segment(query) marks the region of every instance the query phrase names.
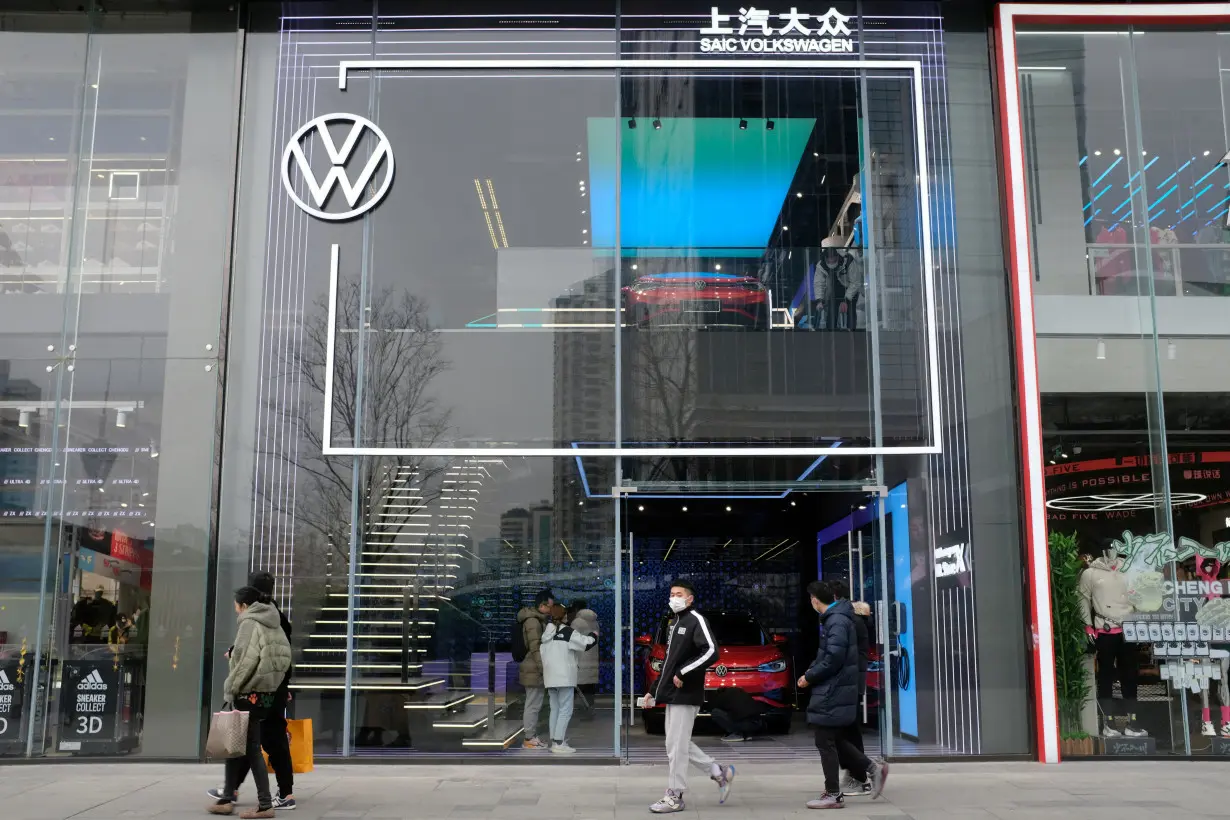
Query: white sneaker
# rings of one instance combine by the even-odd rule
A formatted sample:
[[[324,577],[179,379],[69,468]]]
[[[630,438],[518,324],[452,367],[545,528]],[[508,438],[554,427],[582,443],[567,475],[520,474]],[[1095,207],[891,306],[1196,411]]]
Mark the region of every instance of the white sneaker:
[[[1216,735],[1216,730],[1214,724],[1210,719],[1202,722],[1201,734],[1205,736],[1209,736],[1211,737]]]
[[[656,814],[675,813],[684,811],[686,808],[682,794],[669,789],[661,799],[650,806],[649,810]]]
[[[575,754],[577,750],[569,745],[566,741],[560,741],[562,742],[553,743],[550,749],[551,753],[559,755],[570,755]]]
[[[1110,738],[1118,738],[1123,736],[1123,733],[1109,725],[1106,725],[1103,731],[1103,737]]]
[[[1127,737],[1137,738],[1144,737],[1148,737],[1148,732],[1145,730],[1133,727],[1129,724],[1125,729],[1123,734]]]

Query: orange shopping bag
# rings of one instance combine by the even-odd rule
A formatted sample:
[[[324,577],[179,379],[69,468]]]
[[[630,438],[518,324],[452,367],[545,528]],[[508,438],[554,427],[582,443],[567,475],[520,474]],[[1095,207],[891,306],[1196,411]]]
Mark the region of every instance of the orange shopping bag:
[[[314,771],[313,752],[313,736],[312,721],[308,719],[287,721],[293,772],[298,774]]]

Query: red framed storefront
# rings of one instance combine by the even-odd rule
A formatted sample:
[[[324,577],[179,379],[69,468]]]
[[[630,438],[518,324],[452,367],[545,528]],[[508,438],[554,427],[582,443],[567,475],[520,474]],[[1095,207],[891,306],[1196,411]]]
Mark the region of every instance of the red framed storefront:
[[[1123,4],[1002,3],[995,7],[996,72],[998,85],[1003,184],[1006,197],[1005,241],[1011,286],[1012,316],[1016,341],[1015,363],[1018,391],[1023,488],[1025,503],[1026,566],[1028,570],[1036,735],[1038,758],[1043,763],[1060,762],[1060,745],[1050,601],[1050,571],[1047,542],[1044,460],[1034,303],[1027,181],[1016,41],[1018,26],[1027,25],[1122,27],[1147,24],[1176,26],[1230,24],[1230,3]]]

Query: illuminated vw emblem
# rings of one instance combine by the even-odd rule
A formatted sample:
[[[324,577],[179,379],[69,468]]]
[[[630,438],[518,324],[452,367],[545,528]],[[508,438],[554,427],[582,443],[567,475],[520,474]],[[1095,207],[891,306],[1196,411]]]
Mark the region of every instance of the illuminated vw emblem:
[[[728,668],[724,665],[719,665],[714,668],[715,674],[719,677],[725,677],[728,673]]]
[[[706,289],[707,285],[706,281],[700,280],[695,283],[694,286],[695,290],[702,291]]]
[[[281,170],[283,184],[291,198],[301,210],[320,219],[331,221],[345,221],[364,214],[380,203],[389,190],[394,176],[394,157],[387,137],[375,123],[361,116],[343,113],[320,115],[304,125],[292,136],[284,151]],[[329,166],[322,179],[317,179],[307,155],[313,146],[323,150]],[[339,186],[348,210],[324,210],[335,191]],[[339,147],[336,143],[329,127],[333,124],[349,124],[349,129]],[[308,189],[308,201],[298,195],[294,181],[297,175]],[[370,151],[360,150],[360,145],[371,145],[371,141],[362,139],[369,131],[375,139]],[[378,184],[374,180],[383,167],[383,175]],[[352,179],[349,174],[357,170],[357,176]]]

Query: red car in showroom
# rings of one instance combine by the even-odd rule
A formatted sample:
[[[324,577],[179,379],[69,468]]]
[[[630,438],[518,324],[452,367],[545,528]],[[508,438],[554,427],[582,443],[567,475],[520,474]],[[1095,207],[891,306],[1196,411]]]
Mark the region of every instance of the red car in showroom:
[[[636,327],[662,326],[767,328],[769,324],[768,292],[760,280],[753,276],[715,272],[668,272],[643,275],[624,290],[624,321]]]
[[[785,651],[784,636],[766,634],[754,618],[742,613],[704,612],[720,649],[720,657],[706,672],[705,687],[707,692],[729,688],[739,688],[766,706],[769,732],[783,734],[789,731],[793,713],[795,677],[792,668],[792,661]],[[635,642],[648,650],[644,663],[645,686],[648,691],[656,684],[665,657],[668,617],[662,620],[655,635],[642,635]],[[642,718],[649,734],[661,734],[664,730],[665,713],[663,706],[657,705],[650,709],[642,709]],[[707,703],[700,712],[705,717],[709,708]]]

